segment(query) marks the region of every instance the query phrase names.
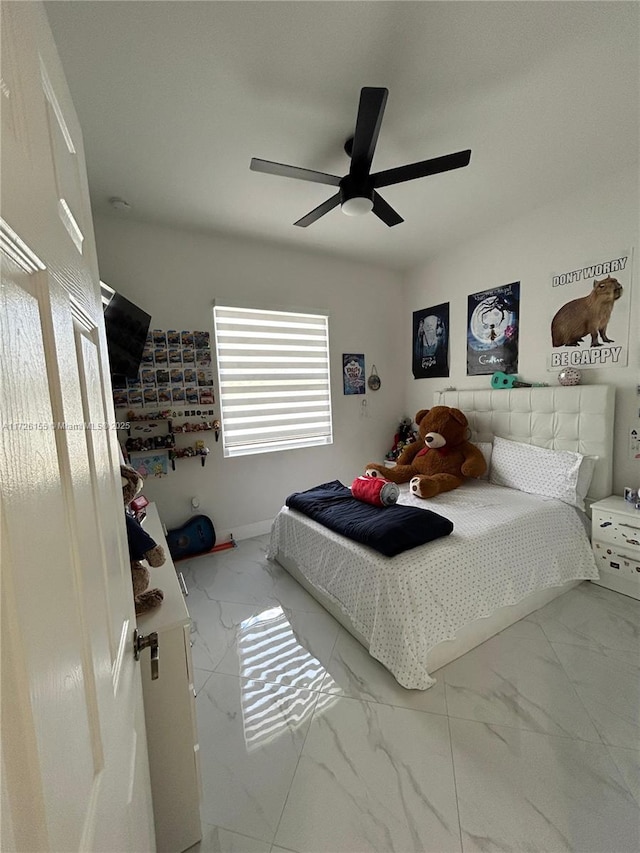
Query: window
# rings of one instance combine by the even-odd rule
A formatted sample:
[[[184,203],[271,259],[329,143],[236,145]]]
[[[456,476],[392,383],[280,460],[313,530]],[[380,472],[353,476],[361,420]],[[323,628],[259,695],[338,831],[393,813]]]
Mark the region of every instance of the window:
[[[332,429],[329,366],[328,316],[214,306],[214,320],[224,456],[228,457],[322,445],[332,443]]]

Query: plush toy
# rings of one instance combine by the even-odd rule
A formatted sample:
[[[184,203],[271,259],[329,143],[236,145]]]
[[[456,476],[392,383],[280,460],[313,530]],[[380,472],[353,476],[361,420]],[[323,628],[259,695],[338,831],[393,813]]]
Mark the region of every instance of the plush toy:
[[[397,431],[394,436],[394,441],[391,450],[386,454],[385,458],[390,461],[396,461],[405,447],[418,439],[418,432],[413,427],[413,423],[412,419],[408,417],[404,417],[400,422]]]
[[[123,487],[123,494],[133,590],[136,614],[140,614],[159,606],[163,600],[164,596],[163,591],[157,588],[148,590],[150,575],[149,570],[141,564],[140,560],[145,559],[151,567],[157,567],[163,565],[166,559],[162,546],[158,545],[141,526],[137,519],[126,510],[131,502],[142,488],[142,479],[136,470],[124,465],[120,467]]]
[[[366,467],[366,475],[375,477],[382,476],[396,483],[410,482],[410,491],[418,497],[429,498],[443,492],[452,490],[463,484],[465,478],[479,478],[486,470],[486,463],[480,450],[467,440],[468,421],[460,410],[444,406],[437,406],[429,410],[419,410],[414,419],[419,428],[419,440],[405,447],[398,458],[396,467],[390,469],[373,462]]]

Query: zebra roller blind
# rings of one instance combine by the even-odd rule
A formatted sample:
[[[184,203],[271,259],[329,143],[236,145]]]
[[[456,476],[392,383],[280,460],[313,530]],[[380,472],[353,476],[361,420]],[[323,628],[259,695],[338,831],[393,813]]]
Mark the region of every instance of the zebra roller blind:
[[[332,443],[332,431],[329,362],[328,316],[320,315],[214,306],[214,322],[224,456],[228,457],[321,445]]]

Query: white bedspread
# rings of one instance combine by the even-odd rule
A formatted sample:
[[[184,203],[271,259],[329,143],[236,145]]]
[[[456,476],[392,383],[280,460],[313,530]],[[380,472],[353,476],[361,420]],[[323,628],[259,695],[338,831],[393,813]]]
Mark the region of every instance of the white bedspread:
[[[453,534],[390,558],[341,536],[297,512],[284,507],[273,522],[269,559],[281,556],[294,562],[311,584],[323,592],[347,614],[355,628],[367,639],[371,655],[385,665],[405,688],[425,689],[435,683],[425,668],[429,649],[445,640],[454,638],[459,628],[506,605],[515,604],[534,591],[564,584],[570,580],[598,578],[598,573],[584,524],[584,518],[578,510],[554,499],[543,498],[476,480],[426,502],[410,495],[407,485],[401,487],[400,503],[430,509],[454,521]]]

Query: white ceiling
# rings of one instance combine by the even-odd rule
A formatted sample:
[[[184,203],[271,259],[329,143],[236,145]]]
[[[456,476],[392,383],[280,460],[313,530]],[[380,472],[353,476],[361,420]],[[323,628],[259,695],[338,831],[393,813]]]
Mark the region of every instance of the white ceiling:
[[[639,7],[637,3],[585,2],[187,2],[62,1],[45,4],[83,130],[94,212],[209,230],[239,233],[297,247],[344,255],[403,270],[441,251],[638,161]],[[342,143],[353,131],[361,86],[386,86],[390,92],[373,165],[374,172],[471,147],[470,167],[381,190],[406,221],[390,229],[373,215],[348,219],[337,208],[305,230],[291,224],[333,194],[334,188],[249,171],[251,156],[342,175],[349,170]],[[107,204],[111,196],[122,196],[133,205],[130,214],[118,214]]]

